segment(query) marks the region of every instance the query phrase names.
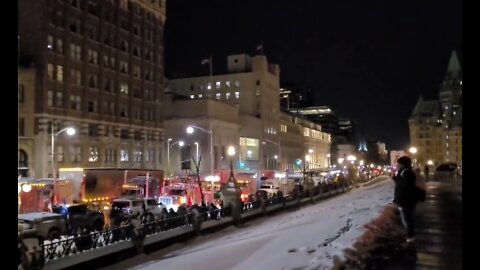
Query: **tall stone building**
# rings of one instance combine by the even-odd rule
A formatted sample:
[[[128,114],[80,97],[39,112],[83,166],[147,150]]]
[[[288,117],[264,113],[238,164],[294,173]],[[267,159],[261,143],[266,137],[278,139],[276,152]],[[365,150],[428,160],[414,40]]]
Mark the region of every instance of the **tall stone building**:
[[[268,63],[267,58],[263,55],[250,56],[245,54],[227,56],[228,73],[208,76],[170,79],[168,89],[170,93],[188,98],[171,100],[171,108],[167,109],[165,124],[166,136],[174,142],[184,139],[185,145],[181,151],[176,144],[167,154],[172,162],[170,172],[175,173],[180,171],[180,162],[190,158],[196,150],[196,141],[199,145],[199,151],[204,154],[201,171],[214,173],[228,167],[228,157],[226,151],[231,144],[238,150],[235,159],[235,168],[242,170],[259,173],[264,169],[285,171],[299,169],[295,164],[309,155],[308,168],[313,169],[328,167],[331,141],[330,135],[322,131],[320,125],[280,111],[280,69],[278,65]],[[195,125],[208,132],[204,132],[197,128],[194,134],[186,134],[185,129],[190,125]],[[213,146],[210,152],[210,137],[208,131],[212,133]]]
[[[446,75],[444,80],[439,90],[439,99],[427,101],[420,96],[409,120],[410,134],[410,139],[411,145],[417,148],[416,158],[420,166],[425,165],[430,160],[436,164],[447,162],[454,162],[460,165],[462,164],[462,70],[459,60],[454,50],[451,55]]]
[[[162,101],[164,86],[164,53],[163,28],[166,17],[164,0],[18,0],[19,21],[20,65],[35,65],[35,81],[33,87],[35,91],[33,132],[34,150],[27,159],[34,162],[36,176],[51,176],[51,131],[56,133],[66,127],[75,127],[76,135],[69,137],[64,132],[55,136],[55,153],[56,167],[113,167],[163,169],[161,154],[162,150],[163,118]]]

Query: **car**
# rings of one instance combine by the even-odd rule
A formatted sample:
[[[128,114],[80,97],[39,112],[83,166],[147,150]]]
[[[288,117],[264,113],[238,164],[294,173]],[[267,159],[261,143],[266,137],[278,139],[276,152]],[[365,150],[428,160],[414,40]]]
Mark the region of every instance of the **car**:
[[[77,232],[77,229],[85,229],[93,231],[101,231],[105,224],[105,220],[104,215],[102,212],[90,209],[87,204],[74,204],[70,205],[66,204],[64,205],[58,205],[53,208],[53,212],[65,216],[67,219],[68,228],[71,233]]]
[[[28,232],[34,231],[39,238],[43,240],[50,240],[59,238],[61,235],[65,235],[67,232],[67,221],[65,216],[58,214],[46,212],[32,212],[18,215],[18,229],[19,233],[30,231]]]
[[[452,162],[447,162],[449,163],[443,163],[437,166],[434,173],[434,179],[437,181],[446,180],[450,180],[456,178],[458,175],[458,166],[457,164]]]
[[[129,214],[134,216],[138,216],[142,213],[144,208],[151,213],[158,219],[161,217],[161,213],[163,206],[154,198],[129,197],[124,197],[113,200],[112,205],[112,212],[115,209],[120,209]]]

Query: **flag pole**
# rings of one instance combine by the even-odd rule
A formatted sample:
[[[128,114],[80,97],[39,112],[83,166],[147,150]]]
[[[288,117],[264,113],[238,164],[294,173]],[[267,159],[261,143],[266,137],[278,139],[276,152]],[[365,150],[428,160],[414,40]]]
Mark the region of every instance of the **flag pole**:
[[[210,71],[210,78],[211,78],[213,74],[212,69],[212,57],[211,55],[209,59]]]

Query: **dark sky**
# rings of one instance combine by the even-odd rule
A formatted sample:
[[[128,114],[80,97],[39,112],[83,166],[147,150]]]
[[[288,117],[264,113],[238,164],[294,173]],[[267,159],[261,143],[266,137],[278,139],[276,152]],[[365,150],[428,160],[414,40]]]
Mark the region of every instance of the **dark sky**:
[[[213,55],[214,73],[225,68],[227,55],[237,53],[254,54],[256,46],[263,42],[265,54],[270,62],[280,64],[282,82],[294,82],[311,87],[314,92],[315,105],[330,105],[340,116],[352,118],[357,126],[358,134],[367,138],[385,141],[389,150],[407,147],[409,139],[408,119],[419,95],[429,99],[437,98],[438,87],[445,75],[451,51],[455,49],[462,60],[462,1],[455,0],[433,1],[379,1],[261,0],[216,0],[167,0],[166,49],[166,73],[168,78],[208,74],[208,67],[199,65],[201,59]]]

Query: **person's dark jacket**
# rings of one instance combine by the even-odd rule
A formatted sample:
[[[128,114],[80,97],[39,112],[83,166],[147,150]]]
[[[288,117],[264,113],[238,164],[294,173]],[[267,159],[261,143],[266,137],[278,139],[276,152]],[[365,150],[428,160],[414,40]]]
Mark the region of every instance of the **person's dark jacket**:
[[[414,207],[417,201],[416,194],[416,190],[415,186],[416,176],[411,167],[406,167],[399,170],[397,176],[394,177],[395,184],[394,201],[392,201],[402,207],[409,208]]]

